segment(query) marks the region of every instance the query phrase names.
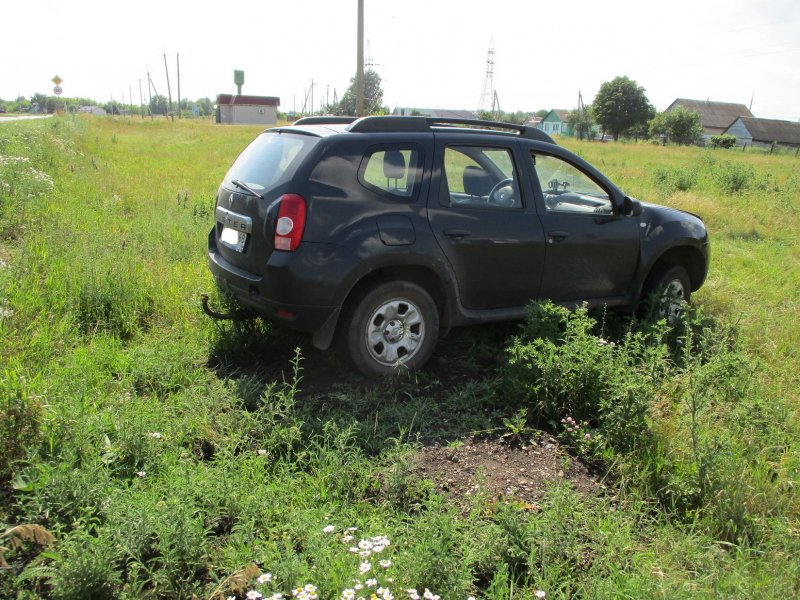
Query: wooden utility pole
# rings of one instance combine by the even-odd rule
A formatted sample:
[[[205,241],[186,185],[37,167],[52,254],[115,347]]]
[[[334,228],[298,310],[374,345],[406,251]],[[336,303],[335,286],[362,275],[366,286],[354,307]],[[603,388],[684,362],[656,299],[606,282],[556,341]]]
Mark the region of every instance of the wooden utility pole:
[[[144,120],[144,107],[143,98],[142,87],[141,78],[139,78],[140,103],[140,107],[141,119]]]
[[[181,104],[180,81],[180,67],[179,54],[176,55],[177,65],[177,84],[178,106],[178,112],[179,120],[181,117]]]
[[[168,88],[168,114],[167,116],[171,115],[172,111],[171,87],[170,85],[168,69],[166,55],[164,52],[164,60],[166,76]]]
[[[357,63],[356,86],[356,116],[360,117],[364,115],[364,96],[365,92],[364,69],[364,0],[358,0],[358,14],[357,37]]]
[[[133,110],[132,91],[130,84],[129,86],[129,102],[130,106],[131,118],[133,115]]]
[[[148,90],[149,98],[148,111],[151,117],[151,121],[153,119],[152,100],[152,91],[154,88],[148,69],[147,73],[148,83]],[[157,96],[157,91],[156,94]]]

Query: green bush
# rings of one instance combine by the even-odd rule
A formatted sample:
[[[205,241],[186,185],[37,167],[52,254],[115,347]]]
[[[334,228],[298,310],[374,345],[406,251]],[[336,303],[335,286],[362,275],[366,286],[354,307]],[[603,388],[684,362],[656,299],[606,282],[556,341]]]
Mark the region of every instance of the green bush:
[[[736,144],[737,139],[736,136],[728,134],[711,135],[707,142],[707,146],[714,148],[723,148],[728,149],[734,147]]]
[[[717,186],[723,193],[730,194],[734,194],[744,190],[752,186],[755,181],[756,177],[755,169],[752,165],[743,163],[729,161],[725,161],[714,166],[712,173],[712,177]]]
[[[674,168],[656,168],[653,172],[652,178],[654,182],[661,191],[666,194],[670,194],[679,191],[687,191],[696,186],[698,179],[698,173],[696,169],[692,169],[680,167]]]
[[[604,331],[605,326],[592,318],[584,307],[573,312],[549,303],[532,307],[522,333],[512,340],[505,382],[534,407],[574,450],[599,463],[624,480],[638,481],[634,486],[647,497],[655,498],[672,514],[685,519],[704,509],[714,515],[709,525],[719,536],[732,541],[754,537],[753,498],[747,494],[730,494],[742,476],[739,466],[748,447],[724,432],[742,426],[738,421],[722,424],[718,415],[746,401],[750,367],[738,345],[736,329],[718,324],[691,307],[675,330],[670,332],[664,321],[635,323],[614,340]],[[576,429],[584,434],[586,444],[574,438]]]
[[[33,567],[22,574],[23,579],[44,577],[49,585],[51,598],[65,600],[100,600],[116,598],[122,580],[115,559],[115,552],[113,541],[107,537],[97,537],[79,528],[76,532],[59,545],[56,552],[49,555],[53,560],[52,564],[45,567]]]
[[[41,417],[41,405],[38,398],[31,393],[26,378],[13,371],[5,370],[0,377],[0,483],[12,477],[16,469],[16,463],[25,457],[27,448],[31,448],[39,436],[39,425]]]
[[[650,136],[655,137],[665,136],[671,142],[684,145],[695,144],[700,140],[703,132],[700,114],[696,111],[690,111],[681,106],[672,110],[658,114],[650,122],[648,131]]]

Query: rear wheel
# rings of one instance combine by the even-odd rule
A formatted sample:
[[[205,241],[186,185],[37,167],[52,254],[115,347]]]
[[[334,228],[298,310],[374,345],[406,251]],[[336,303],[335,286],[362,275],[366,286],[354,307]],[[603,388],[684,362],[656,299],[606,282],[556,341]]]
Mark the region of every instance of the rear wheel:
[[[391,281],[379,285],[366,292],[355,300],[348,318],[341,324],[347,328],[346,342],[349,355],[358,370],[368,376],[380,376],[389,375],[403,369],[414,370],[423,366],[431,356],[438,337],[439,321],[437,306],[426,290],[416,284],[404,281]]]
[[[677,323],[691,297],[691,283],[688,273],[685,268],[679,265],[665,265],[652,273],[643,291],[643,299],[648,300],[651,304],[653,312],[662,318],[666,318],[670,326]]]

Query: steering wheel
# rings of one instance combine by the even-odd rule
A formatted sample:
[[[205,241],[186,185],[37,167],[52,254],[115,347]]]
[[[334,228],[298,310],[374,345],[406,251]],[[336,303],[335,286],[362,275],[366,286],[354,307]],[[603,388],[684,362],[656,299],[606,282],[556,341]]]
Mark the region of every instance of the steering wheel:
[[[493,186],[488,196],[488,203],[506,207],[513,207],[515,203],[513,183],[515,182],[511,177],[503,179]],[[508,187],[508,190],[502,189]]]

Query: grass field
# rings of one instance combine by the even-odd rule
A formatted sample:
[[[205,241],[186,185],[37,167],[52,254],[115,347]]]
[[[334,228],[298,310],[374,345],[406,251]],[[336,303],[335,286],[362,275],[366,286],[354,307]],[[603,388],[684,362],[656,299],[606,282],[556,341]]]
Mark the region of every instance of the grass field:
[[[394,382],[364,383],[333,355],[315,352],[305,339],[259,323],[215,323],[202,315],[197,296],[214,288],[204,260],[216,189],[229,164],[261,127],[222,127],[194,119],[175,122],[56,117],[0,127],[0,597],[37,598],[244,598],[247,592],[321,598],[422,597],[426,589],[444,599],[568,597],[796,597],[800,588],[800,350],[800,158],[787,154],[563,141],[640,199],[689,210],[703,216],[713,241],[709,279],[695,297],[695,308],[674,332],[653,321],[632,322],[618,315],[537,307],[526,324],[458,330],[441,343],[428,370]],[[457,451],[475,437],[517,450],[555,446],[566,476],[544,484],[535,498],[488,492],[479,473],[472,494],[458,498],[417,470],[419,446],[437,444]],[[579,489],[569,477],[579,460],[601,481],[599,493]]]

